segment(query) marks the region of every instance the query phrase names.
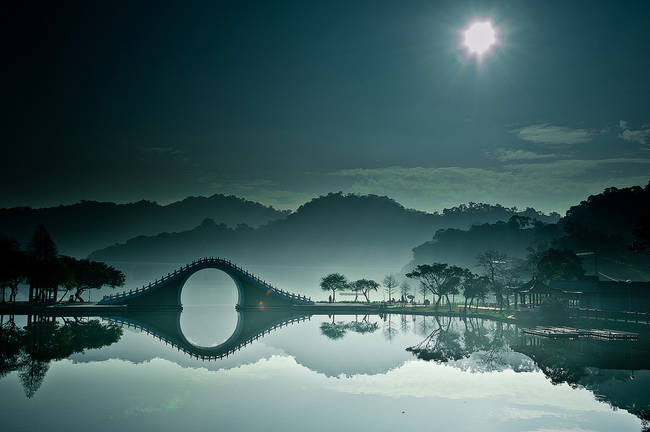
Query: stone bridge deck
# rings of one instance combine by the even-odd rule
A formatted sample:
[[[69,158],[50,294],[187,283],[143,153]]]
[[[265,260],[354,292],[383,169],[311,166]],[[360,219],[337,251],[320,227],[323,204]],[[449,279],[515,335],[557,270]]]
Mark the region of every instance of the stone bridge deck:
[[[181,307],[180,294],[185,283],[190,276],[199,271],[208,268],[218,269],[229,275],[234,281],[237,287],[239,296],[238,307],[254,307],[258,308],[294,305],[311,305],[315,303],[310,298],[282,290],[239,266],[224,258],[215,258],[211,257],[196,260],[175,270],[163,277],[134,290],[125,291],[114,295],[104,296],[98,305],[121,305]]]

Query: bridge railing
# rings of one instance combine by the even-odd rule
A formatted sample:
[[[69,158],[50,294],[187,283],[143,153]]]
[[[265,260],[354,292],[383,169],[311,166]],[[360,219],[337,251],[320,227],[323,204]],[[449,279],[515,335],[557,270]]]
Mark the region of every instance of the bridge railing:
[[[311,297],[303,296],[284,291],[275,287],[271,284],[258,276],[224,258],[216,257],[206,257],[194,260],[189,264],[183,265],[159,279],[144,285],[134,290],[125,291],[121,293],[108,295],[103,297],[104,300],[121,299],[135,295],[139,295],[154,288],[164,282],[199,265],[212,262],[221,263],[225,264],[237,270],[273,291],[274,293],[293,300],[311,301]]]

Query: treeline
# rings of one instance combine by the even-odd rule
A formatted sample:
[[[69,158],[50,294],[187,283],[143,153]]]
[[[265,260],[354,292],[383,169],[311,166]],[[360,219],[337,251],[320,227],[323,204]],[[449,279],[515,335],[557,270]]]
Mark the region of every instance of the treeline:
[[[506,222],[486,223],[473,226],[468,229],[446,229],[437,231],[432,240],[414,248],[412,265],[444,261],[458,266],[471,267],[475,264],[475,257],[487,250],[498,249],[514,259],[525,259],[531,248],[538,252],[552,248],[561,250],[568,249],[577,253],[588,252],[597,255],[597,267],[595,259],[585,264],[588,269],[610,278],[625,280],[648,280],[650,276],[650,193],[650,183],[644,187],[638,186],[620,189],[608,188],[603,193],[591,196],[586,200],[568,210],[566,216],[557,223],[544,223],[538,220],[514,215]]]
[[[18,242],[14,239],[4,235],[0,235],[0,286],[2,290],[2,303],[8,302],[15,303],[20,285],[26,282],[29,286],[29,303],[57,303],[63,301],[70,291],[74,291],[68,301],[83,301],[82,294],[91,289],[99,289],[105,286],[116,287],[124,285],[125,277],[122,272],[104,263],[71,257],[58,254],[57,246],[44,226],[39,224],[28,244],[27,250],[22,250]],[[60,291],[64,291],[60,297]]]
[[[336,293],[347,291],[355,294],[355,302],[357,302],[360,295],[364,297],[366,302],[370,302],[370,293],[373,291],[377,292],[381,285],[377,282],[371,279],[361,279],[353,281],[348,281],[346,277],[340,273],[331,273],[322,278],[320,284],[321,289],[332,293],[329,297],[329,302],[336,302]],[[405,280],[400,286],[396,277],[392,275],[387,275],[383,280],[383,286],[390,303],[395,301],[394,295],[396,295],[398,286],[399,286],[401,294],[400,302],[405,302],[410,296],[410,301],[415,296],[409,295],[410,287]]]
[[[526,259],[514,259],[501,252],[494,250],[486,251],[476,257],[476,265],[481,271],[475,273],[464,267],[443,263],[420,264],[404,275],[417,283],[425,305],[429,303],[426,296],[431,294],[435,307],[447,305],[451,311],[453,302],[450,298],[462,294],[465,309],[474,306],[478,308],[480,302],[485,304],[492,295],[499,308],[503,309],[511,304],[510,299],[521,285],[534,278],[545,284],[554,279],[570,280],[583,278],[585,273],[579,257],[571,250],[550,248],[543,251],[530,250]],[[349,291],[355,293],[355,302],[361,294],[369,303],[371,291],[377,291],[380,285],[374,280],[362,279],[350,282],[341,273],[332,273],[323,277],[320,284],[322,290],[331,292],[329,302],[336,302],[336,292]],[[389,275],[383,279],[383,285],[388,296],[389,302],[394,302],[393,292],[400,295],[399,302],[413,302],[415,298],[406,279],[400,284],[395,276]]]

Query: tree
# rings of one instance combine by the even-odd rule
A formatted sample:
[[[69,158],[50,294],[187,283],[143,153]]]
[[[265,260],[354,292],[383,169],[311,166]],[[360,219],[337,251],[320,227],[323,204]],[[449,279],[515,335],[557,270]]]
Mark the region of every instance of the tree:
[[[351,289],[362,293],[366,299],[367,302],[369,302],[369,293],[373,290],[377,292],[379,285],[376,281],[367,279],[360,279],[349,284],[354,288]]]
[[[75,289],[75,298],[83,302],[82,294],[87,290],[92,289],[99,289],[105,286],[109,286],[113,288],[124,285],[125,277],[123,273],[113,267],[101,262],[85,260],[79,260],[69,257],[62,258],[66,271],[65,273],[67,278],[65,281],[66,292],[61,300],[63,299],[69,290]]]
[[[426,303],[426,296],[428,292],[428,290],[426,286],[422,283],[420,283],[419,288],[419,292],[423,297],[423,303]]]
[[[502,279],[504,275],[507,256],[499,251],[493,250],[489,250],[477,256],[478,266],[484,270],[485,275],[489,278],[491,286],[496,298],[498,304],[501,309],[503,308],[504,298],[504,285]]]
[[[28,250],[31,256],[38,261],[47,261],[55,259],[57,257],[58,251],[56,246],[49,233],[42,224],[38,225],[29,243]]]
[[[436,297],[436,307],[438,307],[444,295],[451,309],[451,303],[448,296],[458,292],[458,287],[466,270],[456,266],[452,266],[442,263],[434,263],[430,265],[426,264],[417,266],[415,270],[406,274],[408,278],[417,280],[429,291]]]
[[[385,292],[387,293],[389,302],[392,301],[395,289],[398,285],[398,282],[394,275],[386,275],[383,280],[383,284],[385,288]]]
[[[27,256],[24,251],[20,250],[18,242],[14,239],[4,235],[0,235],[0,267],[0,285],[2,289],[2,302],[6,302],[6,289],[10,288],[9,299],[10,302],[15,303],[15,301],[19,285],[27,277]]]
[[[414,296],[410,296],[411,288],[407,281],[404,280],[401,284],[400,287],[400,291],[401,297],[403,302],[407,301],[406,299]]]
[[[347,288],[352,291],[355,295],[354,302],[358,302],[358,295],[363,292],[363,288],[362,284],[358,283],[360,281],[355,281],[347,284]]]
[[[334,303],[335,299],[336,291],[341,291],[345,290],[348,286],[347,280],[342,274],[338,273],[332,273],[325,276],[321,279],[320,286],[322,290],[327,291],[332,291],[332,300]]]
[[[441,288],[441,293],[445,298],[447,302],[450,312],[452,308],[451,303],[449,299],[449,295],[454,295],[459,294],[459,289],[460,287],[468,277],[471,277],[472,273],[467,269],[456,266],[450,266],[447,270],[448,275],[447,279]]]
[[[30,257],[29,274],[28,278],[30,286],[29,301],[46,301],[46,295],[53,291],[56,297],[56,289],[60,282],[60,275],[57,266],[57,247],[46,229],[43,225],[38,225],[28,245],[28,252]]]
[[[557,279],[562,279],[566,280],[579,279],[583,277],[585,272],[579,257],[572,251],[568,249],[558,249],[550,248],[539,256],[537,264],[538,272],[538,278],[543,281],[547,281]]]
[[[465,306],[464,310],[467,310],[469,299],[469,307],[471,307],[476,298],[476,307],[478,307],[479,300],[485,299],[486,298],[490,288],[490,282],[488,276],[479,276],[469,273],[466,277],[463,284],[463,294],[465,298]]]

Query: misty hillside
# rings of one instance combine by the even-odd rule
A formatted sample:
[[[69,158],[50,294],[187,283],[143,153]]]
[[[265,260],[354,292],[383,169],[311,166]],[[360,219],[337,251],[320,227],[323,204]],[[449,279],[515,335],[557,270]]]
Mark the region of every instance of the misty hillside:
[[[83,201],[77,204],[35,209],[28,207],[19,207],[7,209],[0,209],[0,231],[17,239],[24,244],[28,241],[37,224],[44,224],[59,247],[61,253],[78,256],[85,256],[96,249],[140,235],[151,235],[167,231],[182,231],[194,227],[207,217],[230,226],[242,223],[252,226],[258,226],[285,217],[286,213],[260,204],[233,196],[216,194],[209,197],[191,197],[166,205],[144,200],[126,204],[117,204],[109,202]]]
[[[635,252],[631,250],[637,227],[650,216],[650,183],[645,188],[638,186],[620,189],[608,188],[603,193],[591,196],[586,200],[568,210],[566,216],[556,224],[523,224],[515,218],[506,223],[502,222],[474,226],[467,230],[449,229],[438,231],[431,240],[413,248],[413,259],[409,265],[437,262],[444,262],[462,266],[475,270],[476,256],[490,249],[497,250],[515,258],[525,258],[529,247],[543,249],[550,247],[567,248],[577,252],[595,252],[598,257],[598,270],[601,276],[624,280],[647,280],[650,276],[650,255],[645,252]],[[588,258],[583,264],[589,275],[594,273],[593,258]]]
[[[140,236],[124,243],[96,251],[92,255],[92,259],[112,261],[163,261],[180,262],[206,255],[222,255],[249,264],[307,265],[347,265],[398,266],[410,259],[410,249],[442,228],[455,227],[467,228],[471,223],[493,222],[517,214],[531,214],[545,220],[557,220],[555,215],[545,216],[530,209],[520,212],[498,206],[476,204],[454,208],[439,214],[432,214],[405,208],[390,198],[372,195],[362,196],[338,193],[333,193],[315,199],[303,205],[285,218],[271,222],[256,229],[245,227],[231,228],[208,219],[194,229],[176,233],[164,233],[152,237]]]

